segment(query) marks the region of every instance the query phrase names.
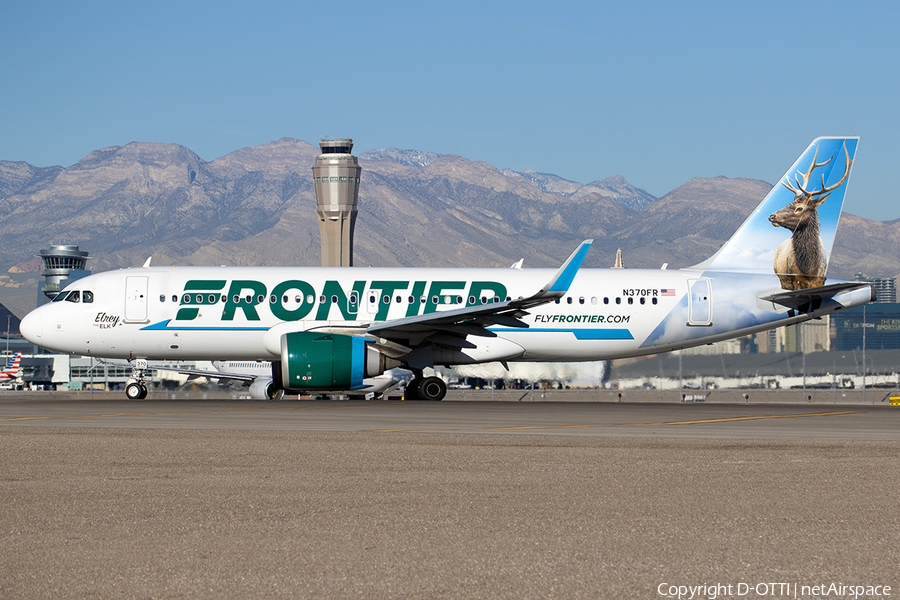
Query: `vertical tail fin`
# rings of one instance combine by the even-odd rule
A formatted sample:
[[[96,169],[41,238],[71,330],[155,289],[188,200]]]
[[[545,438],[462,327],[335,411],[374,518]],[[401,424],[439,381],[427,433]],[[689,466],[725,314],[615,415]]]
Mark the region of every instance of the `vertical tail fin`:
[[[21,353],[19,350],[15,355],[7,364],[4,369],[0,373],[0,378],[6,379],[17,377],[20,369]]]
[[[720,250],[714,256],[691,269],[704,270],[778,274],[784,289],[799,289],[823,285],[849,178],[859,141],[859,137],[821,137],[815,139]]]

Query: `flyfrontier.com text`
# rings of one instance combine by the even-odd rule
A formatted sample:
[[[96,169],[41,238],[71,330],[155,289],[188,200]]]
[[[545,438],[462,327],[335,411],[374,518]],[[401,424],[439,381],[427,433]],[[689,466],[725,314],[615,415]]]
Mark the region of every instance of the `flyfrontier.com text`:
[[[711,600],[733,598],[866,598],[890,597],[892,590],[891,586],[877,585],[849,585],[841,583],[823,583],[811,585],[785,582],[751,583],[741,582],[733,584],[676,585],[662,582],[657,588],[657,592],[660,596],[682,600],[704,599]]]

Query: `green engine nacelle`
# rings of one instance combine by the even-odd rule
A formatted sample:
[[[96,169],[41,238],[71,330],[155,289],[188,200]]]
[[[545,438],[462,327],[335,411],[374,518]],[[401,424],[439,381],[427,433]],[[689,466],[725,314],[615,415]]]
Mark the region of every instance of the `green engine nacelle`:
[[[363,387],[363,379],[384,373],[384,356],[377,350],[368,346],[370,340],[360,337],[329,333],[303,332],[286,333],[281,339],[281,359],[282,383],[285,389],[296,390],[353,390]]]

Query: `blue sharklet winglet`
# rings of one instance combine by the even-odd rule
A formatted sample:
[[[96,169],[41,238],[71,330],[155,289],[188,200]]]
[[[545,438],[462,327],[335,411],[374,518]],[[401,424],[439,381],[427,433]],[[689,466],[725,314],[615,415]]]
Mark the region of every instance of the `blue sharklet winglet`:
[[[592,244],[593,239],[584,240],[580,245],[559,269],[552,279],[538,292],[537,297],[549,296],[555,298],[564,296],[570,286],[582,264],[585,257]]]

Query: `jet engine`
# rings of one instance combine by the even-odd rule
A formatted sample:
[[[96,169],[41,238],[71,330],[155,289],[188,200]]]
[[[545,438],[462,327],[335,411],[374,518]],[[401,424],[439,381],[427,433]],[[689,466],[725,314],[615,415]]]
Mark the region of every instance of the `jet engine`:
[[[398,362],[387,358],[380,352],[369,345],[370,340],[362,337],[330,333],[304,332],[292,332],[281,336],[281,376],[283,387],[290,390],[351,390],[363,387],[363,378],[379,376],[387,369],[398,366]]]
[[[285,391],[276,387],[272,378],[261,378],[253,381],[250,387],[250,395],[253,400],[277,400],[282,398]]]

